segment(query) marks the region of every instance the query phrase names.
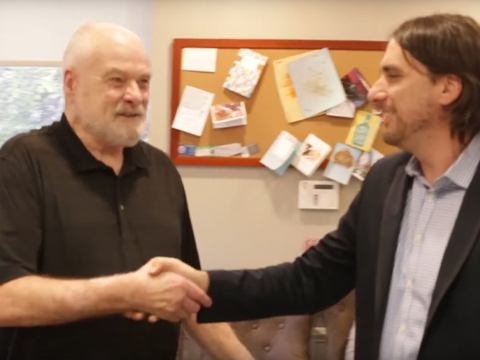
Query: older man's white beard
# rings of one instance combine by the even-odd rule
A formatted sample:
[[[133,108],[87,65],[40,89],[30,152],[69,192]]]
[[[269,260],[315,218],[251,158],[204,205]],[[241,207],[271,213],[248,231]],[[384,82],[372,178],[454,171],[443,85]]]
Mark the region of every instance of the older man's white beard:
[[[132,121],[136,121],[140,118],[140,122],[132,129],[132,124],[128,123],[118,122],[109,123],[105,128],[104,139],[107,143],[113,146],[130,147],[134,146],[140,139],[145,129],[146,123],[145,118],[146,108],[142,105],[132,107],[123,103],[119,103],[114,112],[115,117],[120,116],[127,117],[132,117]]]
[[[134,128],[131,124],[119,122],[112,122],[104,123],[96,121],[89,122],[85,124],[85,129],[98,140],[110,146],[117,147],[131,147],[137,144],[141,137],[146,127],[146,121],[143,116],[140,121]]]
[[[109,143],[113,145],[113,146],[132,147],[137,144],[141,137],[145,129],[146,125],[145,118],[143,121],[138,124],[134,129],[131,129],[130,126],[125,126],[122,123],[119,127],[117,124],[112,124],[113,126],[117,125],[116,129],[110,133],[110,139]]]

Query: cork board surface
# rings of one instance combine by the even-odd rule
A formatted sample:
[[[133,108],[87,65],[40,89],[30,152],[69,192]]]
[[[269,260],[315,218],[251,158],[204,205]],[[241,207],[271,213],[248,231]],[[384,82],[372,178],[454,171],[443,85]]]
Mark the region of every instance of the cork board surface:
[[[326,47],[329,48],[331,56],[340,77],[355,67],[359,69],[366,79],[371,85],[379,75],[379,65],[386,43],[379,41],[333,41],[311,40],[294,40],[184,39],[175,39],[173,46],[171,119],[172,122],[184,87],[188,85],[215,93],[214,104],[245,101],[248,117],[248,125],[222,129],[213,129],[209,115],[201,137],[171,129],[171,158],[177,164],[232,166],[257,166],[261,157],[282,130],[288,131],[301,141],[311,132],[333,146],[336,142],[344,142],[353,120],[323,115],[293,123],[287,122],[278,93],[274,73],[273,60],[279,59]],[[223,88],[223,84],[230,68],[238,58],[239,48],[248,48],[268,57],[268,61],[258,84],[252,96],[248,99]],[[182,156],[178,155],[178,144],[191,144],[199,146],[214,146],[237,142],[247,145],[257,143],[261,152],[250,158],[231,157],[227,158]],[[185,47],[206,47],[218,49],[216,73],[182,71],[180,66],[182,51]],[[383,142],[381,128],[372,147],[386,155],[399,150]],[[369,110],[368,104],[362,109]]]

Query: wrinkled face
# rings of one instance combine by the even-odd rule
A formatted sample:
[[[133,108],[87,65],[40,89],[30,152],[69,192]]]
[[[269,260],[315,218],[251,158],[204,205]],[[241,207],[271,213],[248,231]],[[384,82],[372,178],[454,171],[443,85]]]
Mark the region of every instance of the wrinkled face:
[[[93,51],[90,57],[82,64],[72,72],[74,89],[72,97],[78,124],[98,142],[109,146],[124,147],[134,146],[138,141],[145,126],[146,113],[149,97],[150,65],[142,47],[136,42],[129,39],[121,38],[106,44]]]
[[[411,150],[412,146],[419,141],[426,141],[425,134],[435,125],[438,115],[443,109],[438,102],[440,87],[431,77],[427,68],[403,50],[395,40],[391,40],[388,45],[384,56],[381,62],[381,73],[379,79],[373,84],[368,97],[373,106],[382,113],[384,128],[383,134],[385,142],[398,146],[406,150]]]

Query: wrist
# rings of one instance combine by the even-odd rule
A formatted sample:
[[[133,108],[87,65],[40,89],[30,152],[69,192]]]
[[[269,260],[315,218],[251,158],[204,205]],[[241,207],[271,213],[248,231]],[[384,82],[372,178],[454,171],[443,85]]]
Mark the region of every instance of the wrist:
[[[91,279],[89,280],[90,284],[91,292],[97,302],[98,306],[105,308],[108,312],[115,313],[122,313],[133,309],[136,305],[134,301],[136,297],[134,295],[137,290],[136,282],[134,278],[134,273],[124,273],[126,274],[121,274],[97,278]]]

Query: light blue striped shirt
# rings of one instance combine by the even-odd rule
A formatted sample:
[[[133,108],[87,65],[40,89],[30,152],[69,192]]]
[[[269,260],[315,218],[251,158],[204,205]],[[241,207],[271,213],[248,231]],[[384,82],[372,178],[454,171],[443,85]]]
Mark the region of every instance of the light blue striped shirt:
[[[454,226],[465,193],[473,177],[480,158],[480,135],[478,133],[450,168],[431,185],[427,181],[423,176],[418,161],[412,157],[405,168],[407,174],[413,177],[412,187],[407,195],[406,206],[399,236],[380,348],[380,360],[412,360],[417,358],[424,332],[432,295],[444,253]]]

